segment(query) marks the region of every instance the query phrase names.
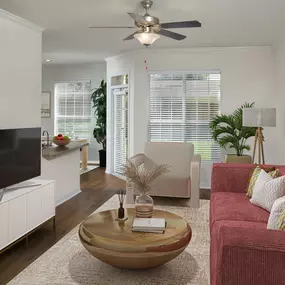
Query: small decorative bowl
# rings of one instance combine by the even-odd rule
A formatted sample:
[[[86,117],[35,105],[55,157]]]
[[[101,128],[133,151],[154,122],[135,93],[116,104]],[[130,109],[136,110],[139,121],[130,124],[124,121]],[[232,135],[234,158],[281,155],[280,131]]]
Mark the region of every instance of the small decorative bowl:
[[[60,147],[63,147],[69,144],[70,143],[70,139],[68,140],[55,140],[54,138],[53,143]]]

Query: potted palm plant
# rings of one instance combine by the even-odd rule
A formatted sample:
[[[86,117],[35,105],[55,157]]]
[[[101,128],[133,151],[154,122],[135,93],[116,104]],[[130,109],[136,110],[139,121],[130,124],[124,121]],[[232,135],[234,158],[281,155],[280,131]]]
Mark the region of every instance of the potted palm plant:
[[[93,132],[93,135],[96,140],[99,144],[102,144],[103,149],[99,150],[100,167],[106,167],[106,115],[107,93],[107,86],[106,81],[102,80],[100,85],[98,89],[97,89],[92,93],[91,98],[93,102],[93,108],[95,108],[95,112],[94,113],[97,120],[96,125]]]
[[[234,111],[233,114],[228,115],[224,114],[219,115],[213,118],[210,123],[210,128],[212,132],[212,136],[215,141],[223,148],[228,149],[226,148],[234,149],[236,153],[234,154],[227,154],[225,162],[230,163],[245,163],[247,164],[252,163],[252,159],[250,155],[244,155],[244,151],[250,151],[250,145],[246,144],[248,138],[255,136],[256,131],[257,127],[243,127],[243,108],[250,108],[254,107],[254,103],[245,103],[239,108]]]

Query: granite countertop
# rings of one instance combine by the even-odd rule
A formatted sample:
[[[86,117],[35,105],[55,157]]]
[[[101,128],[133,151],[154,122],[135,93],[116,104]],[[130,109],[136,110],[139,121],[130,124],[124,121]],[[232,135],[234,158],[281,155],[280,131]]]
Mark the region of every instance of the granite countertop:
[[[52,160],[64,155],[66,155],[71,152],[78,150],[83,147],[86,146],[90,145],[89,144],[88,142],[80,142],[72,141],[66,146],[62,147],[58,147],[58,146],[53,144],[52,146],[46,147],[42,149],[42,157],[48,160]]]

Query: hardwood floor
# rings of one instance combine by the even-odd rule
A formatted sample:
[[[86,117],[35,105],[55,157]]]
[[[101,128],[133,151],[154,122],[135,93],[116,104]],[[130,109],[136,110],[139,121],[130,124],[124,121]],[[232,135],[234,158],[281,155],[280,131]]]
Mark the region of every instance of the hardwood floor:
[[[105,169],[101,168],[98,168],[90,172],[81,175],[81,193],[56,208],[56,228],[54,231],[53,228],[52,221],[48,223],[29,236],[29,241],[27,245],[24,240],[20,242],[1,254],[0,255],[0,285],[5,284],[11,280],[52,246],[85,218],[92,213],[114,195],[118,188],[125,188],[125,182],[111,175],[105,173]],[[210,191],[201,189],[200,194],[200,199],[210,199]]]
[[[0,284],[6,284],[24,269],[52,246],[85,218],[107,201],[116,191],[116,189],[125,187],[125,182],[111,175],[105,174],[105,169],[98,168],[81,176],[81,186],[82,192],[66,202],[57,207],[56,212],[56,229],[54,232],[52,222],[48,223],[30,235],[28,244],[26,244],[24,240],[15,245],[0,255]]]

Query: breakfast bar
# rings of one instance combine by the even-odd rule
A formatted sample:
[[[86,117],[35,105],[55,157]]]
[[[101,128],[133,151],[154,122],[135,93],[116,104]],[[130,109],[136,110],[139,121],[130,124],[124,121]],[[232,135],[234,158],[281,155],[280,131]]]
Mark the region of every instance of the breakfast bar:
[[[68,200],[79,193],[80,193],[80,168],[81,154],[80,150],[87,148],[89,144],[88,141],[71,141],[67,146],[61,147],[53,145],[42,149],[42,172],[41,179],[52,179],[56,181],[55,194],[56,206]]]

